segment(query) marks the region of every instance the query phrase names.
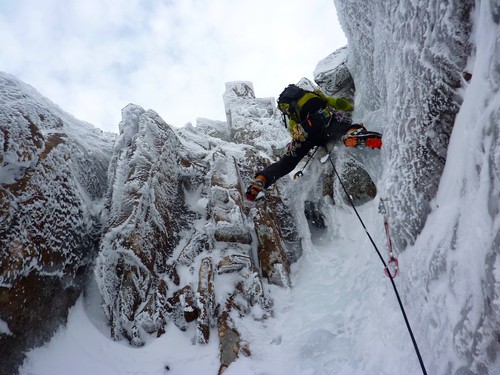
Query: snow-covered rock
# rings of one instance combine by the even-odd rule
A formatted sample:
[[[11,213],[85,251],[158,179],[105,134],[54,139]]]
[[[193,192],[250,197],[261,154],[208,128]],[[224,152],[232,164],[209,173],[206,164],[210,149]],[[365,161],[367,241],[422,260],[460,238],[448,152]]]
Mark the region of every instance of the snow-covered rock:
[[[9,75],[0,72],[0,302],[0,318],[7,327],[10,334],[0,333],[0,356],[2,360],[2,370],[12,374],[22,361],[24,351],[41,344],[50,337],[58,326],[65,321],[69,307],[73,305],[83,288],[89,266],[95,256],[100,235],[100,205],[107,188],[107,168],[111,155],[112,142],[114,137],[75,119],[43,97],[32,88]]]
[[[412,311],[413,319],[419,330],[420,348],[429,373],[444,374],[491,374],[499,372],[498,326],[499,276],[497,271],[499,247],[498,204],[500,180],[498,172],[499,76],[498,42],[499,38],[498,4],[494,2],[405,1],[392,4],[384,1],[345,1],[337,0],[336,4],[341,22],[349,40],[348,64],[356,84],[357,117],[380,128],[384,136],[384,151],[379,176],[380,195],[388,199],[391,231],[397,249],[408,251],[400,258],[409,269],[401,274],[399,284],[407,294],[403,301]]]
[[[355,119],[365,123],[369,129],[381,131],[384,135],[384,157],[385,173],[383,194],[391,197],[390,203],[395,231],[395,242],[402,248],[413,243],[423,227],[430,210],[430,201],[435,197],[438,185],[446,160],[446,152],[455,117],[463,101],[458,92],[465,81],[462,77],[472,50],[470,38],[472,27],[471,17],[474,4],[472,0],[458,2],[422,1],[410,1],[389,4],[385,1],[348,1],[336,0],[335,4],[339,14],[339,19],[349,42],[347,65],[354,78],[356,89],[355,103],[357,110]]]
[[[196,122],[196,126],[197,130],[202,132],[212,137],[218,138],[228,142],[232,140],[229,127],[227,123],[228,122],[207,119],[203,118],[198,118]]]
[[[221,371],[242,353],[250,353],[250,344],[240,340],[239,322],[242,317],[250,316],[261,321],[272,316],[272,299],[265,287],[266,283],[290,287],[290,265],[300,257],[301,246],[290,210],[274,189],[272,203],[262,202],[251,210],[243,204],[244,190],[256,170],[271,161],[279,140],[273,135],[278,124],[268,101],[253,99],[253,93],[248,92],[242,97],[236,95],[227,102],[232,114],[231,129],[238,129],[239,123],[245,123],[247,127],[266,122],[266,126],[259,129],[259,136],[253,139],[257,147],[241,144],[239,131],[224,132],[225,123],[200,119],[196,127],[189,125],[181,129],[172,129],[154,112],[132,104],[123,109],[119,135],[116,139],[108,173],[110,183],[103,215],[106,221],[95,270],[96,278],[113,339],[126,338],[133,346],[142,346],[152,339],[152,334],[159,336],[167,331],[172,323],[182,331],[194,332],[196,344],[205,344],[214,339],[210,332],[217,328],[220,352]],[[246,83],[243,88],[252,87]]]
[[[153,110],[146,111],[137,105],[129,105],[122,110],[123,119],[120,124],[120,133],[116,141],[109,170],[110,180],[107,207],[107,221],[96,266],[96,276],[104,302],[104,308],[112,326],[112,336],[117,339],[124,335],[134,344],[139,346],[144,344],[144,332],[151,333],[163,328],[166,313],[165,308],[168,289],[165,278],[171,271],[170,259],[180,239],[181,231],[187,229],[195,214],[187,208],[184,197],[182,170],[189,169],[192,177],[196,178],[198,169],[184,156],[180,141],[172,129]]]
[[[347,45],[337,50],[319,62],[316,67],[313,74],[315,82],[322,88],[327,95],[334,97],[342,97],[350,100],[354,100],[354,93],[355,89],[353,79],[347,65],[348,49]]]
[[[252,147],[232,141],[229,122],[175,130],[175,134],[189,155],[175,172],[183,181],[185,203],[195,215],[190,230],[182,234],[172,254],[172,270],[159,275],[157,303],[180,330],[168,328],[155,344],[136,350],[113,343],[96,330],[85,311],[83,298],[72,314],[70,326],[44,348],[32,352],[23,367],[24,373],[50,374],[59,373],[88,373],[127,372],[162,374],[168,369],[176,373],[279,374],[417,374],[422,372],[391,286],[366,234],[371,232],[384,257],[389,255],[383,219],[377,212],[377,202],[370,201],[357,207],[367,226],[362,227],[352,209],[339,198],[343,193],[332,180],[330,167],[316,155],[301,178],[291,183],[285,177],[268,193],[269,204],[278,196],[292,220],[279,214],[272,219],[295,225],[279,234],[289,245],[299,240],[305,255],[289,269],[291,289],[275,287],[253,269],[259,262],[254,220],[257,209],[240,206],[241,190],[261,165],[272,161],[270,143]],[[499,228],[500,175],[499,146],[500,97],[499,60],[500,10],[495,1],[459,2],[412,0],[395,2],[337,1],[337,9],[349,39],[347,64],[356,84],[354,121],[364,121],[368,128],[384,132],[383,150],[343,150],[363,166],[377,186],[376,194],[387,202],[389,226],[400,268],[395,281],[429,374],[500,374],[498,341],[500,321]],[[243,113],[245,100],[252,104],[255,96],[243,87],[235,92],[248,97],[229,99],[229,107],[238,106]],[[303,212],[308,209],[310,213],[320,217],[327,229],[310,226]],[[288,269],[280,253],[266,258],[278,260],[274,281]],[[347,176],[350,167],[337,148],[339,171]],[[8,336],[15,332],[1,316],[0,335]],[[285,257],[292,264],[300,252],[289,252],[284,243]],[[262,229],[262,234],[277,233],[275,223]],[[474,5],[474,32],[471,34],[470,6]],[[472,74],[461,75],[469,54],[468,69]],[[279,213],[281,205],[264,207]],[[238,232],[228,237],[227,227]],[[325,60],[321,70],[330,71]],[[68,351],[72,360],[64,361]],[[225,130],[213,131],[219,125]]]
[[[277,111],[274,98],[256,98],[252,83],[244,81],[230,82],[226,84],[226,90],[223,96],[227,121],[233,141],[240,143],[248,144],[265,149],[269,152],[278,149],[282,149],[290,140],[290,136],[285,126],[277,126],[282,120],[281,112]]]

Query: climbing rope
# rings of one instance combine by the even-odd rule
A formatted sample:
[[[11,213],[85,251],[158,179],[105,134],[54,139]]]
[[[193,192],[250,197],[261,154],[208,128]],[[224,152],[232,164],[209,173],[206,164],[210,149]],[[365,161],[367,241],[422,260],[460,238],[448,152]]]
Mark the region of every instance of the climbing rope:
[[[377,253],[380,259],[384,266],[384,269],[388,275],[395,293],[410,336],[416,353],[421,367],[422,373],[425,375],[427,375],[427,372],[411,327],[408,319],[393,277],[389,276],[391,275],[387,264],[381,254],[373,239],[367,229],[354,204],[350,195],[347,191],[337,170],[331,157],[330,153],[328,157],[333,168],[333,170],[341,186],[347,197],[349,202],[357,216],[369,239]]]

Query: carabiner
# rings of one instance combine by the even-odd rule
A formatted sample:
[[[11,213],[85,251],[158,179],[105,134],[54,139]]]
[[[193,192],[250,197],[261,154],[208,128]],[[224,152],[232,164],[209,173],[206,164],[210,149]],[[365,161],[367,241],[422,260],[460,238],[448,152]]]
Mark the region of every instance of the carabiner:
[[[393,279],[395,278],[398,272],[399,266],[398,259],[393,257],[391,257],[387,264],[387,266],[384,270],[385,274],[390,278]],[[390,272],[388,268],[391,263],[394,263],[393,268],[394,272],[392,273]]]
[[[293,178],[294,180],[303,176],[303,174],[302,170],[294,174]]]

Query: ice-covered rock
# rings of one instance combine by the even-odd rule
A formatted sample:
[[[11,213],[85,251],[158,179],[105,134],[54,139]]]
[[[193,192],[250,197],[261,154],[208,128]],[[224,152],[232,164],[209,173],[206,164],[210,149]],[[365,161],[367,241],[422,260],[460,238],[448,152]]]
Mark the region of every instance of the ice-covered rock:
[[[192,178],[201,178],[201,170],[185,157],[181,143],[172,129],[153,110],[146,111],[137,105],[130,105],[122,110],[123,119],[120,124],[120,134],[116,141],[110,168],[110,189],[108,194],[107,211],[108,218],[96,267],[96,275],[107,315],[112,325],[113,338],[117,339],[123,335],[136,345],[145,344],[144,332],[150,333],[162,330],[165,323],[165,289],[161,282],[169,275],[171,258],[180,238],[182,230],[187,229],[195,214],[187,208],[184,200],[183,169],[189,169]]]
[[[196,122],[196,129],[212,137],[221,139],[225,141],[231,141],[231,134],[230,129],[227,122],[207,119],[203,118],[198,118]]]
[[[252,85],[237,86],[229,105],[232,110],[232,129],[238,128],[238,121],[250,124],[270,122],[259,130],[258,148],[240,143],[238,132],[224,132],[225,123],[199,119],[196,128],[189,125],[181,129],[172,129],[153,111],[146,111],[135,104],[125,107],[109,168],[109,187],[104,215],[107,221],[100,247],[95,272],[106,315],[110,322],[112,338],[118,340],[124,337],[134,346],[143,346],[152,334],[161,335],[167,330],[169,321],[185,332],[194,325],[196,344],[209,343],[211,328],[218,328],[221,369],[239,356],[239,351],[248,352],[244,343],[240,343],[238,328],[239,318],[251,315],[260,321],[271,316],[272,298],[266,292],[266,282],[290,287],[289,264],[299,259],[301,247],[290,211],[275,192],[272,206],[257,209],[257,215],[243,204],[243,190],[257,168],[273,161],[272,148],[276,145],[272,107],[260,111],[263,102],[253,98],[253,91],[246,90]],[[256,234],[253,222],[265,213],[265,220],[259,223],[260,233]],[[261,236],[262,227],[267,227],[274,232],[271,237]]]
[[[333,97],[341,97],[353,100],[355,91],[354,82],[350,72],[347,66],[348,49],[347,45],[337,50],[319,62],[316,67],[313,74],[315,82],[319,85],[326,94]]]
[[[472,50],[470,38],[472,27],[471,16],[475,1],[449,2],[406,1],[402,4],[389,4],[383,0],[368,2],[335,0],[339,18],[349,43],[347,65],[357,87],[355,98],[357,120],[365,122],[369,129],[381,131],[384,135],[384,164],[391,167],[384,170],[384,194],[391,197],[392,225],[395,229],[395,243],[402,249],[413,242],[423,227],[430,209],[430,202],[435,196],[446,159],[446,152],[455,117],[462,101],[458,91],[464,81],[463,73]]]
[[[22,361],[24,351],[41,344],[50,337],[58,326],[65,321],[69,309],[74,303],[82,290],[91,263],[95,256],[100,235],[100,205],[107,188],[107,168],[111,155],[113,135],[105,134],[90,125],[77,120],[65,113],[29,86],[9,75],[0,72],[0,302],[0,319],[8,326],[10,335],[0,334],[0,356],[2,364],[1,373],[15,373],[17,367]]]
[[[243,81],[232,82],[226,83],[226,90],[223,96],[227,120],[230,129],[231,137],[234,142],[248,144],[264,149],[268,152],[277,149],[283,149],[290,140],[290,136],[282,121],[281,113],[277,112],[274,98],[256,98],[252,83]]]
[[[249,82],[229,83],[225,98],[228,122],[199,121],[198,126],[170,130],[156,114],[136,106],[128,106],[110,169],[112,186],[108,191],[107,228],[102,247],[99,274],[106,308],[113,324],[136,346],[166,331],[170,322],[189,334],[195,346],[219,339],[220,373],[242,354],[258,353],[259,359],[238,368],[266,373],[278,359],[281,373],[359,373],[366,369],[374,373],[419,373],[418,364],[387,280],[364,250],[371,245],[360,238],[369,230],[377,244],[390,244],[375,204],[369,203],[359,210],[368,227],[360,226],[356,216],[341,198],[344,193],[333,176],[331,166],[314,158],[301,179],[292,183],[286,176],[268,190],[266,200],[249,207],[242,204],[242,191],[259,168],[275,160],[273,152],[280,147],[283,128],[267,101],[259,102]],[[399,256],[401,268],[396,281],[429,373],[458,375],[498,373],[500,305],[499,286],[500,141],[499,132],[499,6],[493,2],[411,0],[395,2],[335,1],[349,41],[348,53],[330,55],[317,66],[316,76],[333,71],[345,60],[356,83],[354,121],[364,121],[368,128],[384,133],[384,147],[380,150],[335,150],[335,163],[350,195],[360,206],[376,194],[386,198],[390,233]],[[75,160],[65,158],[71,135],[60,136],[72,123],[62,115],[22,116],[6,116],[22,126],[2,128],[3,153],[0,174],[1,221],[11,228],[19,218],[38,229],[40,215],[54,206],[55,197],[71,194],[71,181],[83,181],[90,197],[102,197],[102,184],[92,171],[104,169],[93,157],[85,168],[73,168]],[[279,289],[268,284],[289,285],[288,266],[300,257],[302,240],[312,250],[295,269],[293,294],[285,290],[283,311],[273,311],[272,294]],[[0,304],[0,337],[3,350],[17,350],[20,346],[2,345],[20,334],[19,326],[5,316],[6,307]],[[26,176],[44,176],[54,164],[64,175],[55,170],[54,181],[42,180],[51,190],[33,189],[33,193],[18,199],[13,192],[26,192]],[[30,305],[39,291],[32,281],[18,286],[0,284],[0,300],[19,290]],[[13,258],[20,268],[54,266],[60,258],[33,259],[28,253]],[[305,209],[314,222],[332,229],[324,239],[329,248],[313,246],[316,233],[303,218]],[[82,205],[71,206],[67,219],[52,209],[56,217],[81,223],[87,218]],[[7,90],[4,94],[10,104],[28,99],[30,90]],[[59,279],[44,279],[42,292],[61,289]],[[35,245],[50,238],[53,232],[37,231],[29,240]],[[164,221],[165,208],[159,204],[174,205],[175,221]],[[274,328],[269,320],[275,312],[288,319]],[[17,244],[0,225],[2,245]],[[470,52],[478,53],[469,60],[475,76],[462,72]],[[2,281],[10,281],[4,256],[0,264]],[[69,240],[65,225],[54,243]],[[474,4],[476,23],[472,34],[470,15]],[[89,134],[83,145],[99,138]],[[263,345],[255,350],[250,338]],[[469,43],[474,40],[476,52]]]

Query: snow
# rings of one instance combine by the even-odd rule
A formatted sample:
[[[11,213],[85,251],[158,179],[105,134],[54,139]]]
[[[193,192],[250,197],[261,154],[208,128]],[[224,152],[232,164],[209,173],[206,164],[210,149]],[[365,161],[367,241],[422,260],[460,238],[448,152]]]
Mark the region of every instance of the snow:
[[[294,267],[293,288],[289,290],[273,287],[271,293],[274,297],[276,317],[260,323],[248,317],[239,328],[243,339],[251,342],[252,358],[242,357],[227,369],[226,374],[326,374],[359,369],[361,353],[353,357],[351,351],[368,337],[363,334],[356,336],[366,324],[362,323],[363,317],[352,318],[358,309],[363,309],[367,292],[375,293],[372,299],[379,305],[392,299],[382,265],[377,263],[377,258],[371,253],[368,241],[363,237],[364,231],[356,223],[356,218],[352,212],[337,212],[337,219],[358,230],[353,232],[343,233],[332,242],[329,233],[322,233],[326,238],[316,237],[317,245],[306,239],[308,246],[302,258]],[[166,374],[164,367],[168,365],[172,374],[216,374],[218,367],[218,350],[216,340],[211,340],[208,345],[194,345],[189,336],[181,332],[171,323],[167,328],[167,333],[140,349],[131,348],[124,342],[114,343],[102,329],[105,325],[104,317],[93,323],[100,313],[90,311],[84,306],[93,304],[92,298],[88,296],[79,299],[70,313],[67,327],[60,329],[48,346],[32,351],[22,369],[21,374],[108,374]],[[369,339],[363,346],[367,355],[371,355],[370,343],[377,340]],[[385,334],[386,345],[395,351],[399,351]],[[398,313],[390,308],[388,323]],[[365,207],[363,211],[377,211],[373,204]],[[351,295],[357,295],[354,302]]]
[[[499,134],[500,100],[498,71],[500,64],[500,26],[494,23],[488,2],[479,2],[475,15],[476,57],[469,62],[472,79],[463,90],[463,103],[456,119],[449,146],[446,165],[426,223],[414,244],[398,255],[401,270],[395,280],[429,374],[500,374],[497,339],[500,310],[500,259],[498,255],[500,247],[500,138]],[[243,374],[275,375],[296,374],[419,374],[421,370],[393,290],[380,261],[353,211],[345,205],[336,205],[328,214],[329,230],[310,229],[300,212],[302,196],[294,196],[304,249],[303,256],[292,267],[292,289],[267,286],[274,301],[274,317],[260,322],[247,316],[239,328],[242,338],[250,343],[251,357],[241,357],[224,372],[228,375]],[[46,346],[31,351],[21,370],[22,375],[103,374],[216,374],[219,367],[217,341],[212,339],[207,345],[193,345],[195,331],[181,332],[172,324],[167,325],[167,333],[142,348],[132,348],[124,342],[114,342],[107,336],[105,320],[90,292],[79,300],[70,313],[66,327],[62,327]],[[384,258],[388,255],[382,217],[377,211],[378,198],[358,209]],[[355,116],[374,116],[385,108],[373,112],[368,106],[359,109]],[[206,203],[194,195],[188,200],[201,211]],[[291,189],[297,194],[308,179],[293,181]],[[357,85],[357,93],[367,88]],[[376,181],[384,187],[387,181]]]
[[[0,334],[12,335],[12,334],[9,328],[7,323],[4,321],[0,319]]]
[[[84,307],[84,301],[81,297],[70,313],[70,319],[68,323],[68,329],[61,329],[54,336],[49,347],[39,349],[32,353],[22,369],[21,374],[41,375],[46,374],[72,374],[76,375],[99,374],[165,374],[167,365],[173,370],[177,367],[183,370],[178,374],[216,373],[218,366],[217,347],[215,343],[197,348],[195,359],[191,356],[193,346],[188,336],[181,332],[172,325],[170,333],[154,341],[143,349],[136,349],[124,344],[116,343],[99,331],[89,319]]]

